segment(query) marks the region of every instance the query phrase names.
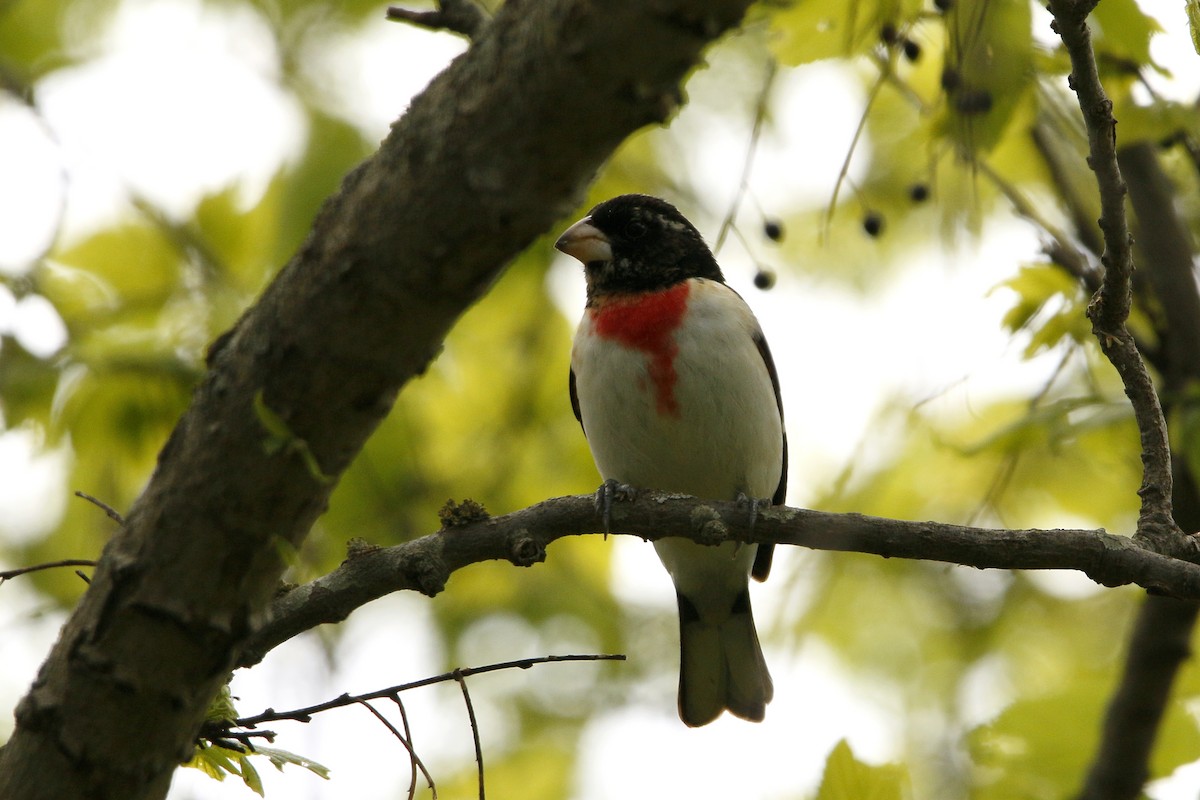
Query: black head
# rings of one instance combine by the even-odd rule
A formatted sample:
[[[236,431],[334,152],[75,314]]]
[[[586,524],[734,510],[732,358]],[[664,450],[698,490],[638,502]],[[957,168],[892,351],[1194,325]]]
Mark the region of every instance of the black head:
[[[567,230],[556,243],[557,248],[581,261],[585,267],[589,299],[596,294],[650,291],[666,288],[695,276],[723,282],[723,277],[715,259],[697,229],[670,203],[652,196],[631,194],[616,197],[594,207],[587,216]]]

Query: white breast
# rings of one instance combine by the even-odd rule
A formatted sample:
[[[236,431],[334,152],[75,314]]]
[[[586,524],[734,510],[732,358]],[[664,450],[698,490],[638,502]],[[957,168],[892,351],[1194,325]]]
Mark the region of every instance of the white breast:
[[[677,414],[662,413],[656,397],[646,352],[595,334],[590,316],[585,314],[575,337],[572,360],[582,421],[595,462],[602,476],[638,487],[686,493],[705,498],[729,500],[741,492],[756,498],[770,498],[779,482],[782,466],[782,424],[770,376],[754,340],[760,327],[745,302],[724,284],[693,278],[689,292],[687,310],[674,338],[678,351],[674,359]]]

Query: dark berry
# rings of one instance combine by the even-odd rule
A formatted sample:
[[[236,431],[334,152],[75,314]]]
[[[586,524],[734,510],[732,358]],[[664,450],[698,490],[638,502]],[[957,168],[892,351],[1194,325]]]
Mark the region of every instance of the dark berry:
[[[927,185],[922,183],[912,184],[909,190],[910,199],[914,202],[919,203],[926,201],[929,196],[929,189]]]
[[[993,97],[991,93],[985,90],[963,90],[955,101],[955,107],[960,113],[968,115],[979,114],[984,114],[991,110],[993,103]]]
[[[898,40],[898,32],[896,26],[892,23],[888,22],[883,24],[880,34],[881,41],[890,46],[895,44]]]
[[[909,39],[905,39],[903,43],[903,51],[905,56],[909,61],[914,62],[918,60],[921,54],[921,48],[919,44]]]
[[[877,237],[881,234],[884,227],[884,218],[882,214],[876,211],[868,211],[864,216],[862,223],[864,231],[871,237]]]
[[[942,89],[948,92],[952,92],[959,88],[961,84],[961,75],[956,68],[947,66],[941,74],[940,83]]]
[[[763,232],[766,237],[772,241],[777,242],[781,241],[784,235],[783,223],[777,219],[766,219],[763,225]]]
[[[760,268],[756,273],[754,277],[754,283],[755,287],[761,290],[770,290],[775,284],[776,280],[776,276],[774,272],[769,270]]]

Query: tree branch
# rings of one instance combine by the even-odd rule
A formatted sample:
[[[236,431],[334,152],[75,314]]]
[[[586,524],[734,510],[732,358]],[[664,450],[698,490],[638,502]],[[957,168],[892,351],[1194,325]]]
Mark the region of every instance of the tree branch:
[[[931,522],[911,522],[860,515],[777,507],[760,512],[752,530],[745,508],[735,502],[702,501],[688,496],[643,491],[636,500],[614,504],[612,515],[613,528],[651,541],[674,535],[713,545],[726,540],[797,545],[814,549],[938,561],[982,568],[1017,569],[1074,569],[1108,587],[1134,583],[1156,592],[1182,598],[1200,598],[1200,566],[1162,555],[1130,538],[1087,529],[1029,530],[988,529]],[[431,596],[441,591],[453,572],[473,563],[503,559],[521,567],[544,561],[547,547],[558,538],[601,531],[604,525],[591,494],[554,498],[506,515],[467,522],[394,547],[357,549],[335,571],[283,594],[272,605],[269,621],[253,634],[242,654],[241,666],[252,666],[285,640],[323,623],[341,622],[357,607],[393,591],[415,590]]]
[[[1116,122],[1112,114],[1112,105],[1101,85],[1086,19],[1097,0],[1050,0],[1049,9],[1054,17],[1053,28],[1061,38],[1071,59],[1072,69],[1069,84],[1076,93],[1088,133],[1090,166],[1096,176],[1101,202],[1100,226],[1104,241],[1102,260],[1105,270],[1101,286],[1087,312],[1103,351],[1119,373],[1133,408],[1140,435],[1143,467],[1143,480],[1138,493],[1142,500],[1137,537],[1167,552],[1180,547],[1182,536],[1171,515],[1172,475],[1167,428],[1155,388],[1126,324],[1131,305],[1133,264],[1132,245],[1124,209],[1126,189],[1116,156]]]
[[[1079,800],[1133,800],[1139,796],[1150,774],[1149,760],[1169,703],[1174,680],[1191,655],[1190,642],[1200,603],[1148,596],[1137,616],[1119,683],[1106,711],[1100,744],[1091,765]],[[1200,380],[1200,296],[1197,292],[1192,259],[1193,245],[1187,229],[1175,211],[1174,193],[1150,142],[1140,142],[1118,150],[1119,163],[1128,183],[1135,217],[1139,258],[1149,278],[1142,288],[1152,290],[1156,304],[1162,311],[1158,369],[1167,388],[1165,405],[1169,408],[1189,402],[1185,389],[1188,383]],[[1184,459],[1174,458],[1173,511],[1176,522],[1185,530],[1200,530],[1200,497],[1195,478]]]
[[[408,108],[374,156],[352,171],[318,216],[308,240],[243,318],[211,347],[206,375],[161,453],[155,473],[103,553],[92,582],[15,715],[17,727],[0,756],[0,798],[106,797],[139,800],[164,796],[174,769],[190,750],[208,703],[238,659],[242,642],[259,626],[283,568],[280,551],[298,545],[327,504],[333,484],[389,410],[400,387],[426,369],[455,320],[494,283],[508,261],[576,207],[593,175],[623,140],[644,125],[664,121],[681,103],[680,83],[710,41],[740,21],[751,0],[547,0],[506,4],[478,38]],[[105,719],[141,733],[137,749],[99,722]]]

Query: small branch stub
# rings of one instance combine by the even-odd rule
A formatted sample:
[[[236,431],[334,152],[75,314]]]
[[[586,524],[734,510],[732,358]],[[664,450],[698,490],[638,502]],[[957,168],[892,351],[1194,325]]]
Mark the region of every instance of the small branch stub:
[[[697,534],[696,539],[699,544],[716,545],[728,540],[729,530],[716,509],[706,505],[702,505],[695,508],[690,515],[690,521]]]
[[[544,546],[531,536],[528,529],[521,528],[513,532],[511,539],[512,543],[510,560],[515,566],[528,567],[545,560],[546,554]]]
[[[445,31],[463,36],[469,39],[476,39],[490,21],[486,12],[472,0],[440,0],[437,11],[418,11],[392,6],[387,9],[386,16],[389,20],[408,23],[429,29]]]

